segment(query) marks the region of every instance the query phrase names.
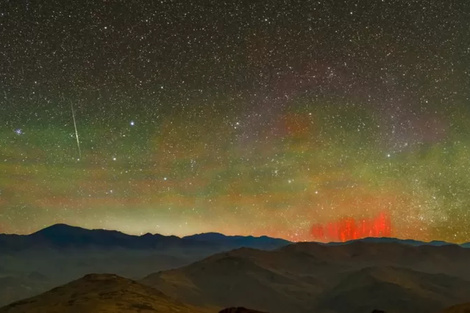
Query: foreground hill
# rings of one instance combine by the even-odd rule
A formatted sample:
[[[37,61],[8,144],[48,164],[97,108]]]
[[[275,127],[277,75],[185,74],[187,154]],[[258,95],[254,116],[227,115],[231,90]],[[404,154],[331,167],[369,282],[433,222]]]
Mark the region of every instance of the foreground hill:
[[[361,242],[330,246],[311,243],[294,244],[272,251],[263,251],[245,248],[215,255],[182,268],[155,273],[145,278],[140,282],[154,287],[173,297],[195,305],[210,304],[223,307],[232,306],[243,306],[272,313],[295,312],[329,312],[333,313],[360,312],[371,312],[375,309],[382,310],[388,313],[399,312],[435,312],[449,306],[470,300],[470,273],[468,267],[470,263],[470,250],[457,246],[413,246],[394,243]]]
[[[213,233],[182,237],[146,234],[141,236],[133,236],[116,231],[100,230],[92,230],[61,224],[57,224],[29,235],[0,235],[0,306],[28,297],[33,296],[52,288],[83,276],[88,273],[103,273],[110,272],[130,278],[140,278],[152,272],[184,266],[213,254],[242,247],[251,247],[259,249],[272,249],[288,245],[288,241],[269,237],[229,236]]]
[[[17,302],[0,309],[0,313],[81,313],[85,312],[116,313],[159,312],[163,313],[172,312],[182,312],[201,313],[208,312],[207,309],[199,308],[181,303],[170,298],[155,289],[142,285],[134,281],[110,274],[91,274],[63,286],[56,288],[38,296],[25,300]]]

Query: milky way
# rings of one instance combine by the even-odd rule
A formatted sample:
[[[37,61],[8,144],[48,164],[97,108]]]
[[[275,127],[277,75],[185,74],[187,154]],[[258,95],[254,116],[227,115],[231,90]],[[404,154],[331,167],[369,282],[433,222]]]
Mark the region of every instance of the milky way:
[[[340,241],[370,236],[388,236],[426,240],[470,241],[470,35],[470,4],[465,1],[263,1],[142,1],[24,1],[2,1],[0,16],[0,232],[28,233],[57,222],[92,228],[115,229],[134,234],[155,233],[182,235],[210,231],[232,234],[268,235],[294,240]]]

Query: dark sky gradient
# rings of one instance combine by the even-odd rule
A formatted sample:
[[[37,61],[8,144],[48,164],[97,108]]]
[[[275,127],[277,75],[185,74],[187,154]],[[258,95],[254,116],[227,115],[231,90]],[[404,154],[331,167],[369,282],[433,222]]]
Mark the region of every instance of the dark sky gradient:
[[[269,235],[294,240],[344,240],[369,236],[389,236],[427,240],[470,241],[470,1],[190,1],[74,1],[4,0],[0,6],[0,232],[28,233],[59,221],[89,228],[107,228],[137,234],[149,232],[180,235],[209,231],[237,234]],[[71,106],[75,113],[81,153],[79,157]]]

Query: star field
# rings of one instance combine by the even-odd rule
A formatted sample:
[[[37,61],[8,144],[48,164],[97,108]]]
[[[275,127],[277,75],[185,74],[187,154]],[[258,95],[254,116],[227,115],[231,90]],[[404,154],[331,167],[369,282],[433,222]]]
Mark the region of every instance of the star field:
[[[54,223],[67,223],[84,227],[115,229],[134,234],[155,233],[183,235],[211,231],[233,234],[269,235],[294,240],[338,241],[370,236],[388,236],[425,240],[470,241],[470,122],[470,4],[465,1],[397,0],[365,1],[146,1],[88,0],[79,2],[22,0],[1,2],[0,13],[0,232],[28,233]]]

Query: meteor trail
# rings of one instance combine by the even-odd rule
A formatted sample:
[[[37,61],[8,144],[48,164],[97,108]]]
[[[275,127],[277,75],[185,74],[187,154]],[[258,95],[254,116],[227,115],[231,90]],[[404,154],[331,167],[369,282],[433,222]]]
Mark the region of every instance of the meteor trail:
[[[75,132],[76,142],[77,140],[77,146],[79,154],[79,159],[81,159],[81,151],[79,137],[77,127],[75,116],[75,113],[73,108],[73,104],[71,102],[71,108],[73,120]]]

